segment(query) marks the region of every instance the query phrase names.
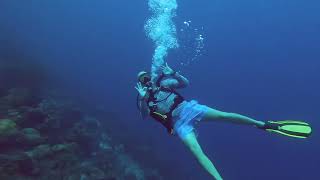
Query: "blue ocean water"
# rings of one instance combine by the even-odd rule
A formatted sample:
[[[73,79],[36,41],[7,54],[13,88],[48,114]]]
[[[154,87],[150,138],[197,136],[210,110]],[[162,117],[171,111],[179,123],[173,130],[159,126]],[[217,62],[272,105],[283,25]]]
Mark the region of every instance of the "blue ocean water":
[[[310,139],[303,140],[292,139],[258,131],[253,128],[221,123],[201,123],[198,129],[200,143],[207,154],[212,160],[225,179],[235,180],[244,179],[291,179],[295,180],[310,179],[318,179],[317,166],[320,161],[320,149],[318,129],[320,113],[318,109],[320,105],[320,49],[320,3],[314,0],[306,1],[249,0],[243,1],[230,0],[226,1],[213,0],[191,1],[178,1],[177,15],[174,20],[179,30],[185,21],[191,20],[195,26],[203,27],[204,44],[204,53],[187,67],[180,66],[183,51],[175,50],[170,51],[167,60],[172,67],[182,72],[190,81],[190,87],[181,91],[187,99],[196,99],[201,103],[221,110],[240,113],[262,120],[300,119],[311,123],[315,131]],[[169,137],[161,126],[152,121],[141,121],[135,105],[136,93],[135,88],[137,71],[150,68],[154,45],[144,32],[144,25],[150,14],[146,0],[128,1],[88,1],[82,0],[58,1],[21,1],[1,0],[0,5],[0,44],[2,56],[20,55],[26,57],[25,63],[33,61],[41,65],[58,85],[67,92],[118,115],[121,122],[109,124],[115,127],[124,126],[122,134],[129,134],[127,141],[131,146],[145,144],[151,147],[152,151],[149,155],[134,153],[135,160],[143,162],[155,160],[153,166],[161,168],[165,179],[210,179],[205,171],[201,169],[192,156],[178,139]]]

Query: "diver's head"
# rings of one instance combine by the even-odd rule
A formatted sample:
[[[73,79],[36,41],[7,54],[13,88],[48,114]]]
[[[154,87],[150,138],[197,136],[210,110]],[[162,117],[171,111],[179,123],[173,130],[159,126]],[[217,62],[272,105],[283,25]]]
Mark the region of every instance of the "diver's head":
[[[151,77],[149,73],[145,71],[141,71],[140,73],[139,71],[137,78],[138,76],[138,80],[142,85],[146,85],[146,86],[150,84],[151,82]]]

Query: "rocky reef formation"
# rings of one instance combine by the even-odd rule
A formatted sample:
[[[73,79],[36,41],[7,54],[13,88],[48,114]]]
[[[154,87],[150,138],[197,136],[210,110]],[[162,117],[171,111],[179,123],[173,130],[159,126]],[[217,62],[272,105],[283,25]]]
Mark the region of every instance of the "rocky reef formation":
[[[137,162],[127,153],[124,145],[119,142],[112,141],[112,134],[105,129],[98,118],[88,112],[82,107],[76,106],[77,103],[64,97],[60,98],[48,93],[32,93],[31,89],[21,88],[2,89],[2,94],[0,100],[0,179],[7,180],[72,180],[135,180],[153,179],[151,180],[163,179],[155,169],[148,169]]]

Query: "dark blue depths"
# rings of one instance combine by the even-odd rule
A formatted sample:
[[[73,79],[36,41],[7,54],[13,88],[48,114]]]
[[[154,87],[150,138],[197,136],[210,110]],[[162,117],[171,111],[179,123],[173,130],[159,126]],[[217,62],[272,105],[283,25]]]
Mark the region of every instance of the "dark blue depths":
[[[6,138],[0,157],[3,161],[8,162],[8,151],[13,152],[12,148],[20,153],[12,155],[15,166],[19,160],[18,178],[45,178],[44,173],[52,166],[56,167],[62,177],[137,179],[144,173],[146,179],[210,179],[178,139],[169,137],[161,126],[150,120],[141,120],[135,106],[136,93],[134,88],[136,81],[136,73],[142,69],[149,69],[154,46],[146,36],[143,28],[146,20],[150,15],[146,1],[74,1],[18,1],[2,0],[0,4],[0,57],[1,81],[0,92],[1,98],[0,119],[11,119],[2,122],[8,127],[14,122],[19,133],[18,137],[13,137],[15,143]],[[199,141],[224,178],[228,180],[250,179],[254,180],[285,179],[301,180],[319,178],[316,168],[320,158],[317,154],[320,150],[318,129],[319,125],[320,89],[319,81],[320,57],[320,4],[317,0],[303,1],[266,1],[262,0],[230,1],[178,1],[179,6],[175,20],[178,31],[185,20],[192,20],[193,24],[204,27],[205,49],[202,56],[186,68],[179,65],[184,52],[180,49],[171,51],[167,58],[169,64],[190,79],[190,87],[181,91],[187,99],[196,99],[201,103],[221,110],[240,113],[262,120],[271,120],[294,119],[308,121],[314,128],[314,134],[309,139],[303,140],[292,139],[258,131],[253,128],[220,123],[201,123],[198,129]],[[127,176],[123,174],[125,168],[128,163],[133,170]],[[69,164],[73,165],[74,169],[60,171]],[[58,159],[54,162],[47,158],[53,154]],[[61,163],[64,156],[74,160]],[[36,153],[41,150],[48,153],[41,156]],[[49,114],[54,119],[48,124]],[[31,163],[35,167],[27,169]],[[17,171],[9,168],[13,174]],[[68,154],[60,151],[74,152]],[[82,169],[90,169],[87,173]],[[18,114],[23,120],[19,121]]]

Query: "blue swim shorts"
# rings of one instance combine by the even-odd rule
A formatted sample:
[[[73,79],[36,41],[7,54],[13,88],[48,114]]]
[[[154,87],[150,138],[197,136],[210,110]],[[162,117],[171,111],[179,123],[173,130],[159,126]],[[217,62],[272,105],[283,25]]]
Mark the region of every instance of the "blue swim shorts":
[[[198,102],[194,100],[189,101],[191,102],[185,101],[178,107],[176,112],[174,113],[177,114],[173,116],[174,126],[174,132],[182,139],[183,139],[190,133],[194,130],[196,124],[201,121],[208,110],[210,108],[206,106],[198,104]]]

